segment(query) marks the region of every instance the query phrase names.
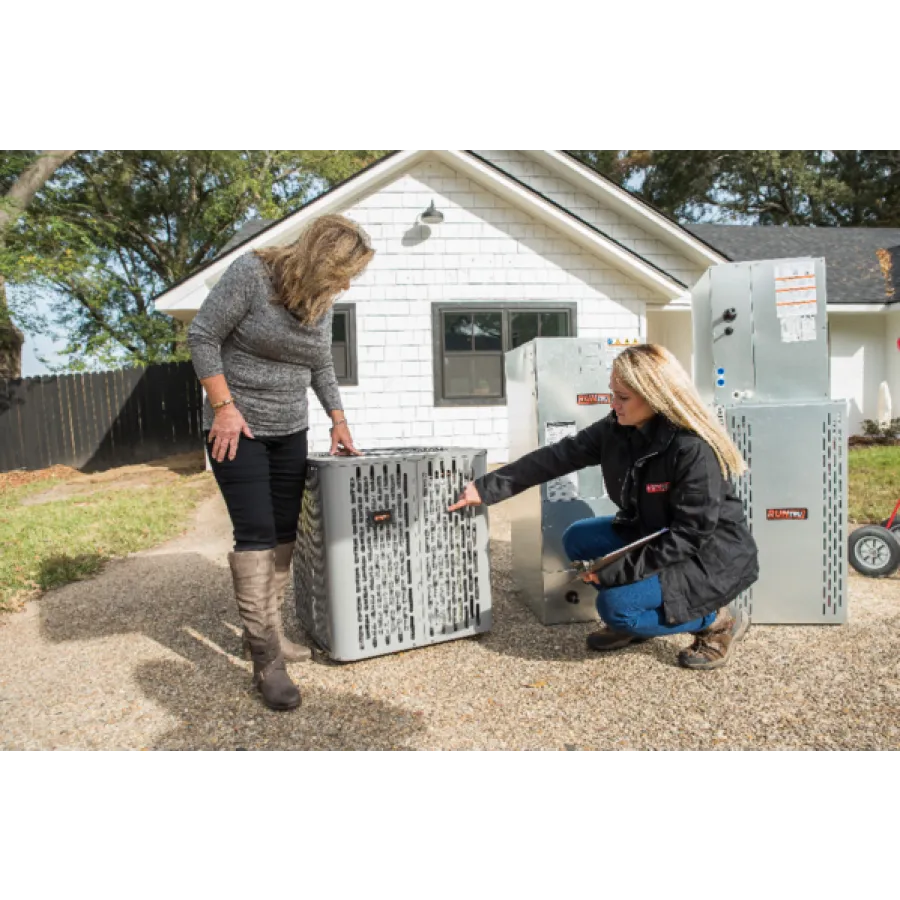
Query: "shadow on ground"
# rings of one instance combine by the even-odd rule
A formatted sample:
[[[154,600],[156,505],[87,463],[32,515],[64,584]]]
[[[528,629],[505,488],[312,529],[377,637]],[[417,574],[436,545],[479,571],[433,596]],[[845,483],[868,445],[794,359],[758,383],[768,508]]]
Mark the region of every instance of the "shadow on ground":
[[[589,659],[597,659],[599,655],[587,649],[586,638],[592,632],[604,626],[598,621],[586,623],[543,626],[518,595],[512,569],[511,545],[508,541],[492,540],[491,552],[492,590],[494,629],[479,640],[484,649],[501,655],[524,660],[548,662],[579,662]],[[629,655],[644,655],[654,658],[664,665],[678,667],[677,657],[680,651],[690,642],[690,638],[681,636],[654,640],[602,657],[610,660]]]
[[[107,558],[97,553],[78,554],[80,555],[57,554],[41,560],[38,576],[38,584],[42,591],[48,591],[63,585],[90,578],[100,571]]]
[[[153,741],[153,749],[336,749],[340,750],[404,748],[423,726],[415,717],[384,702],[322,687],[316,675],[323,670],[314,663],[291,667],[304,695],[304,707],[292,714],[276,714],[266,710],[250,686],[250,665],[239,658],[240,641],[229,573],[200,554],[183,553],[132,558],[110,564],[96,580],[73,584],[44,596],[40,605],[42,632],[51,642],[86,641],[140,632],[173,654],[137,666],[134,677],[142,692],[169,712],[181,724]],[[127,691],[135,686],[110,684],[109,691]]]

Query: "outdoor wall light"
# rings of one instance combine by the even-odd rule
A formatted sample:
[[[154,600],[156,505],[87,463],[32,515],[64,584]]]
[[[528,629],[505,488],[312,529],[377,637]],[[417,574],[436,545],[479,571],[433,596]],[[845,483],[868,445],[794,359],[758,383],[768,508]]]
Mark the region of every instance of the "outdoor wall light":
[[[444,215],[435,208],[434,200],[429,207],[420,217],[421,222],[428,225],[438,225],[444,223]]]

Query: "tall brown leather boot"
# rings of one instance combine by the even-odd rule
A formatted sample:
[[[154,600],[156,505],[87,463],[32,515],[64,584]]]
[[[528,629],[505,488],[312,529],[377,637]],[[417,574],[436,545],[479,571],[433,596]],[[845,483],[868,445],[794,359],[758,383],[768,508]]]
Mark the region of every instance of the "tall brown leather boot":
[[[283,656],[286,663],[295,663],[308,661],[313,657],[310,648],[292,642],[284,635],[282,615],[283,604],[290,573],[290,569],[294,546],[294,542],[278,545],[274,552],[275,567],[274,576],[275,591],[274,596],[274,604],[269,612],[274,626],[277,632]],[[250,659],[250,647],[246,629],[243,634],[242,645],[245,659]]]
[[[281,652],[277,631],[272,625],[270,613],[274,594],[274,550],[233,552],[229,556],[237,604],[248,641],[253,665],[253,683],[270,709],[284,711],[295,709],[301,702],[300,692],[287,675],[284,658]]]

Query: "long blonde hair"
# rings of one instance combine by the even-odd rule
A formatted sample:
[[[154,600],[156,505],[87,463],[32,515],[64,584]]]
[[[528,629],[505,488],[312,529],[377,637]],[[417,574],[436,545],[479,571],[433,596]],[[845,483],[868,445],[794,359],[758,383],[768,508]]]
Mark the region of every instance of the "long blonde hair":
[[[266,263],[272,276],[279,301],[297,318],[305,324],[314,325],[326,314],[346,282],[351,281],[362,273],[375,254],[368,235],[358,224],[341,215],[332,214],[317,218],[307,227],[296,242],[287,246],[267,248],[256,251],[256,255]]]
[[[746,464],[740,453],[715,416],[704,404],[686,371],[668,350],[658,345],[646,344],[627,348],[616,360],[613,366],[613,374],[623,385],[643,398],[652,409],[678,427],[694,433],[704,440],[714,450],[724,477],[739,476],[746,471]]]

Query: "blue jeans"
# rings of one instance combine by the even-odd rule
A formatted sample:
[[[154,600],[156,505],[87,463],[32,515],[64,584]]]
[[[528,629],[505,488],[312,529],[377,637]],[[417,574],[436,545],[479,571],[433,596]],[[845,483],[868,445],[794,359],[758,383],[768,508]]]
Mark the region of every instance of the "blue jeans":
[[[645,580],[613,588],[598,588],[597,610],[602,620],[613,630],[640,637],[649,638],[684,633],[696,633],[712,625],[716,618],[716,613],[681,625],[671,626],[666,623],[659,577],[654,576]],[[593,560],[622,547],[626,543],[612,528],[613,516],[580,521],[570,527],[563,536],[564,548],[570,560]]]

